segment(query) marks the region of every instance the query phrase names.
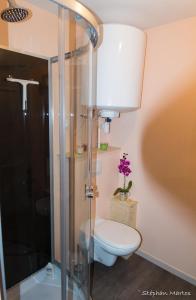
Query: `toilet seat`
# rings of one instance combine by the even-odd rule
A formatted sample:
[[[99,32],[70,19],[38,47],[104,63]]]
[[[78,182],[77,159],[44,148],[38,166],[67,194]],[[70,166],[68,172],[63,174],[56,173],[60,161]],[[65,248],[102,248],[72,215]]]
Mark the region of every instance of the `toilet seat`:
[[[110,220],[102,220],[98,222],[95,224],[94,237],[99,243],[101,243],[103,247],[115,254],[121,255],[125,255],[129,252],[134,251],[138,248],[141,242],[141,237],[139,233],[134,229],[126,225]]]

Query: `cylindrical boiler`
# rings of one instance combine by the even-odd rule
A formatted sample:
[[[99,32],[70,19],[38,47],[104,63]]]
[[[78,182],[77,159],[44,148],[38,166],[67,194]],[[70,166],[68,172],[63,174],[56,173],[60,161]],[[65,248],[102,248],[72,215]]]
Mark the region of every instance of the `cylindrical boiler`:
[[[128,25],[110,24],[103,24],[103,42],[98,50],[97,63],[97,107],[101,109],[111,110],[120,111],[118,112],[129,111],[139,108],[141,104],[142,89],[145,57],[146,43],[146,36],[144,32],[134,27]]]

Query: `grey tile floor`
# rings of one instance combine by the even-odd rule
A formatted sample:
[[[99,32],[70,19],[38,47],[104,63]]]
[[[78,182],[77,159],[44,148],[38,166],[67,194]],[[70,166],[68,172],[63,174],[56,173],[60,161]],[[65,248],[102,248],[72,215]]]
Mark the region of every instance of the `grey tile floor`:
[[[99,263],[95,263],[94,269],[93,292],[93,300],[145,300],[152,299],[159,300],[157,299],[174,300],[196,300],[196,287],[164,270],[135,254],[127,260],[120,258],[113,267],[109,268]],[[146,291],[159,292],[164,291],[168,295],[158,295],[153,297],[153,295],[143,295]],[[171,295],[170,292],[176,292],[180,292],[184,291],[190,293],[190,295]]]

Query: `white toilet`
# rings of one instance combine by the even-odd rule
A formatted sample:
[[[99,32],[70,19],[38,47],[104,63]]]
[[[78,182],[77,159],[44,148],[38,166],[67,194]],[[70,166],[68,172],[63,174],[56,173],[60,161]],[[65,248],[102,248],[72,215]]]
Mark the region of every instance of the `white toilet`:
[[[95,224],[94,235],[94,260],[99,262],[107,266],[112,266],[116,261],[118,256],[122,256],[124,257],[129,256],[138,249],[141,243],[141,237],[138,231],[126,225],[110,220],[98,219]]]

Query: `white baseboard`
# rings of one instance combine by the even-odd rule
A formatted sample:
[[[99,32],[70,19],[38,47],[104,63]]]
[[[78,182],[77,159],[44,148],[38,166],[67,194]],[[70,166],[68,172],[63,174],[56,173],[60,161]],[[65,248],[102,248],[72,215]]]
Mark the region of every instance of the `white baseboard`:
[[[163,261],[153,256],[152,256],[146,252],[142,250],[139,250],[135,253],[142,257],[158,266],[167,271],[190,283],[196,286],[196,278],[192,277],[192,276],[181,271],[177,269],[172,266],[169,265]]]

